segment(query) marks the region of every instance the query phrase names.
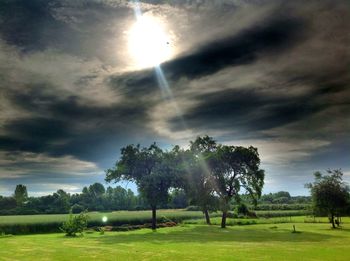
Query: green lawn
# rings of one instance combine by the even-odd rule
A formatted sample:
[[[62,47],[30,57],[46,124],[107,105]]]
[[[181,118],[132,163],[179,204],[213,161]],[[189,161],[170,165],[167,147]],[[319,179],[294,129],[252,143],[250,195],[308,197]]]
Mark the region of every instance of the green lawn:
[[[156,233],[146,229],[128,232],[108,232],[102,235],[96,232],[92,234],[87,234],[83,237],[68,238],[61,234],[51,234],[16,236],[12,236],[0,238],[0,260],[294,260],[350,260],[350,224],[345,224],[342,229],[330,230],[330,225],[322,223],[316,224],[296,223],[296,229],[302,233],[291,233],[292,227],[291,222],[281,224],[262,224],[246,226],[233,226],[226,229],[221,229],[217,226],[193,225],[186,225],[170,228],[159,229]]]

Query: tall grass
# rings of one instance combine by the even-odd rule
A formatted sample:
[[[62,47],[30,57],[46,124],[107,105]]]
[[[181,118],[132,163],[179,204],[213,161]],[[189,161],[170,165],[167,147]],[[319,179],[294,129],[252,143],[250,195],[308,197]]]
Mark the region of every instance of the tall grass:
[[[60,232],[59,228],[68,217],[68,214],[53,214],[51,215],[36,215],[14,216],[0,216],[0,233],[3,232],[7,234],[26,234],[43,233]],[[109,225],[112,226],[118,226],[126,224],[135,225],[140,225],[152,222],[151,221],[151,211],[117,211],[113,212],[92,212],[88,213],[89,218],[88,227]],[[203,214],[198,211],[170,210],[159,210],[157,213],[157,222],[165,222],[169,221],[180,222],[187,219],[194,219],[203,218]],[[102,217],[107,217],[107,222],[103,222]]]

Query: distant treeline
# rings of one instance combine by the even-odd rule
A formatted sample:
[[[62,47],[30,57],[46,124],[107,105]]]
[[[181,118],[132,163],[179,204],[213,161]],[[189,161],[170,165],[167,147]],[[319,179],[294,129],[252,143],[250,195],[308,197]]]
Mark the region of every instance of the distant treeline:
[[[114,188],[110,187],[105,188],[101,183],[95,183],[87,187],[83,187],[82,193],[72,194],[68,193],[61,189],[50,195],[38,197],[28,197],[26,186],[22,185],[17,185],[13,195],[9,197],[0,196],[0,215],[14,215],[37,214],[60,214],[67,213],[71,210],[75,213],[79,213],[84,210],[93,211],[139,210],[145,210],[150,208],[145,198],[140,194],[136,194],[130,189],[126,189],[120,186]],[[309,208],[311,197],[301,196],[292,197],[288,192],[280,191],[282,192],[273,193],[262,195],[257,206],[249,206],[253,210],[303,210]],[[183,190],[172,190],[168,202],[160,207],[166,209],[182,209],[187,208],[193,210],[200,209],[195,206],[189,206],[189,202],[188,198]],[[241,201],[245,202],[244,195]],[[248,197],[246,201],[249,208]]]

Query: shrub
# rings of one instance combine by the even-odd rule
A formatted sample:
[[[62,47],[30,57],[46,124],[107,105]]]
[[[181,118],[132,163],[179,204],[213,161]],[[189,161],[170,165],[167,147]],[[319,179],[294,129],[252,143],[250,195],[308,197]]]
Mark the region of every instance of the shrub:
[[[237,208],[237,214],[240,215],[247,216],[247,215],[249,211],[248,207],[243,203],[242,203],[238,205]]]
[[[66,236],[76,236],[77,232],[78,233],[82,234],[85,228],[86,230],[87,226],[87,223],[88,217],[86,213],[87,212],[83,212],[78,215],[73,215],[72,210],[69,215],[69,216],[68,220],[63,223],[61,229],[60,227],[61,231],[62,231],[66,233]]]

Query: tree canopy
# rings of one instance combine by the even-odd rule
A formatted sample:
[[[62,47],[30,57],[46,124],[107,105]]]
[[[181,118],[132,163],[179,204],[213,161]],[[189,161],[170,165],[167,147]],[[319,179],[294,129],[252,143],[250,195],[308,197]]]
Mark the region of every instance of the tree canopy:
[[[168,201],[170,188],[183,188],[193,203],[201,207],[206,216],[207,223],[210,224],[208,211],[217,207],[216,202],[220,201],[220,208],[223,212],[222,221],[222,227],[226,227],[226,219],[231,201],[234,197],[238,202],[241,193],[241,189],[251,197],[255,203],[260,196],[264,182],[264,171],[259,168],[260,160],[257,149],[253,147],[246,148],[217,144],[214,139],[208,136],[204,136],[190,142],[188,150],[182,149],[175,145],[171,151],[164,151],[155,144],[145,147],[129,145],[121,149],[121,156],[113,168],[106,171],[106,182],[125,180],[135,182],[140,193],[146,198],[152,209],[152,228],[156,229],[156,210],[159,205]]]
[[[324,175],[320,172],[315,172],[314,175],[315,181],[312,183],[306,184],[306,187],[310,189],[312,198],[313,207],[315,214],[324,215],[328,215],[331,224],[334,229],[335,227],[335,217],[341,217],[347,209],[349,205],[350,201],[349,188],[345,182],[343,182],[343,174],[341,170],[327,170],[327,175]]]
[[[209,158],[209,164],[212,170],[215,188],[215,190],[218,194],[221,200],[221,209],[223,213],[221,227],[226,228],[226,221],[227,213],[230,208],[230,203],[233,198],[238,202],[240,201],[241,190],[242,190],[249,195],[255,204],[256,204],[258,198],[261,196],[262,188],[264,184],[264,170],[259,168],[260,160],[257,148],[251,146],[247,148],[239,146],[235,146],[219,145],[217,148],[216,153]]]
[[[141,148],[140,145],[129,145],[121,149],[121,159],[116,163],[115,167],[106,171],[106,182],[114,181],[113,180],[117,182],[123,180],[133,181],[137,184],[139,191],[146,199],[150,205],[152,210],[152,229],[156,230],[156,212],[157,206],[167,201],[169,196],[169,190],[173,185],[176,180],[177,167],[176,158],[178,151],[178,147],[176,146],[170,151],[164,151],[154,143],[148,147]]]

